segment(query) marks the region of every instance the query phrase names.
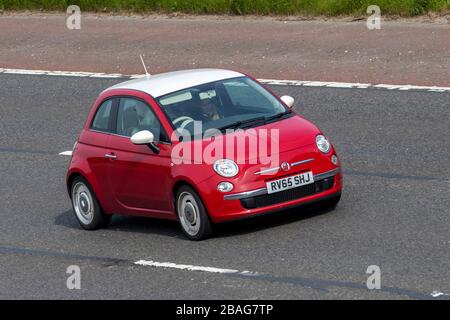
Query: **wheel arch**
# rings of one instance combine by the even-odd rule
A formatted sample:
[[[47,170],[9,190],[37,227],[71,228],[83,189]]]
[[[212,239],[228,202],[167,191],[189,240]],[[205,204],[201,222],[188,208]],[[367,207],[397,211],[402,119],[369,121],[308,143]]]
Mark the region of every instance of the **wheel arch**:
[[[70,199],[72,197],[71,192],[71,188],[72,184],[76,177],[81,177],[87,180],[85,176],[79,172],[75,171],[69,174],[66,180],[66,185],[67,191],[69,195]]]
[[[187,179],[181,178],[175,182],[172,188],[172,203],[175,214],[177,214],[176,210],[176,198],[178,190],[183,186],[187,186],[192,188],[197,194],[197,195],[203,203],[204,206],[209,217],[209,213],[207,209],[206,204],[199,190],[196,186],[194,186],[196,185]]]
[[[73,182],[77,177],[81,177],[86,180],[91,190],[94,194],[101,208],[106,214],[110,214],[112,211],[111,205],[108,203],[107,199],[96,182],[95,179],[89,179],[87,175],[82,172],[78,170],[73,170],[68,173],[66,181],[66,186],[70,199],[71,197],[71,187]]]

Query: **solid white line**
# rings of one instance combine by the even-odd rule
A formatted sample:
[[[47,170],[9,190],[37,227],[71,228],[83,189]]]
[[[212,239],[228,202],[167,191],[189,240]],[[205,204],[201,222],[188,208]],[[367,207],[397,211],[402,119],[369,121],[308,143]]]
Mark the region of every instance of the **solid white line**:
[[[35,70],[17,69],[2,69],[1,67],[0,72],[1,73],[13,74],[32,75],[43,75],[47,73],[47,71],[39,70]]]
[[[317,87],[340,88],[365,89],[373,88],[376,89],[383,89],[401,91],[417,90],[422,91],[442,93],[445,92],[450,92],[450,87],[425,86],[407,85],[374,84],[362,83],[331,82],[317,81],[284,80],[270,79],[258,79],[263,83],[271,85],[299,86],[304,87]],[[133,74],[133,75],[99,73],[87,72],[59,71],[32,70],[22,69],[16,69],[0,68],[0,73],[7,74],[36,75],[61,76],[98,78],[127,78],[132,79],[144,77],[144,75]]]
[[[59,155],[64,156],[72,156],[72,151],[66,151],[59,153]]]
[[[147,266],[159,268],[167,268],[183,270],[207,272],[212,273],[231,274],[254,275],[258,273],[247,271],[241,271],[233,269],[210,267],[190,265],[172,263],[170,262],[160,262],[149,260],[138,260],[134,264],[142,266]]]
[[[110,74],[102,73],[84,72],[62,71],[52,71],[36,70],[14,69],[0,68],[0,73],[9,74],[35,75],[63,76],[78,77],[104,78],[114,78],[129,77],[122,74]]]
[[[425,86],[405,85],[399,85],[377,84],[377,85],[366,83],[357,83],[335,82],[313,81],[300,81],[286,80],[264,79],[260,79],[258,80],[266,84],[273,85],[299,86],[306,87],[317,87],[340,88],[367,89],[371,88],[378,89],[396,90],[401,91],[415,90],[431,92],[450,92],[450,87]]]

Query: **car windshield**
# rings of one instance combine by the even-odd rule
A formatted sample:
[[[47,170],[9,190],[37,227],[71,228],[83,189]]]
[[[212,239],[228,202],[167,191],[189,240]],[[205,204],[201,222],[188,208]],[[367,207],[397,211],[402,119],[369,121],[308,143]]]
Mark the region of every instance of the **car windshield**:
[[[204,134],[207,129],[218,129],[222,131],[226,129],[238,129],[261,125],[270,121],[275,121],[292,112],[268,91],[254,80],[247,77],[239,77],[203,84],[159,97],[157,100],[177,131],[187,130],[190,135]],[[196,126],[194,134],[194,125]]]

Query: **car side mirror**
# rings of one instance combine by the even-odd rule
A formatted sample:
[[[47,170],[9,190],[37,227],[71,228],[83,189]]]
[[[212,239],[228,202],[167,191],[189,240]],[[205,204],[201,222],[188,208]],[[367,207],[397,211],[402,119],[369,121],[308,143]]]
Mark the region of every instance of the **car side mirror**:
[[[294,104],[295,100],[293,97],[286,95],[279,98],[290,108],[292,108]]]
[[[133,144],[138,145],[147,145],[154,153],[159,154],[160,150],[154,143],[154,137],[153,133],[147,130],[143,130],[134,134],[130,139]]]
[[[144,130],[138,132],[133,135],[132,136],[130,139],[133,144],[139,145],[153,143],[154,139],[154,135],[149,131],[148,130]]]

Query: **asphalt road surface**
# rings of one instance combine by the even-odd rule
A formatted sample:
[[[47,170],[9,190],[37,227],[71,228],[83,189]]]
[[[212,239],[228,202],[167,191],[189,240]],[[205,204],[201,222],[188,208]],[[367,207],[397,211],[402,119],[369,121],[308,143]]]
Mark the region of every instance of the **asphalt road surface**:
[[[0,75],[0,298],[55,298],[222,299],[433,299],[431,292],[444,293],[435,299],[448,299],[450,291],[450,204],[449,127],[450,93],[441,93],[376,89],[348,89],[272,86],[277,93],[296,97],[296,110],[319,125],[337,147],[345,170],[343,199],[335,211],[326,211],[312,207],[297,209],[264,217],[220,226],[215,237],[201,242],[192,242],[184,238],[176,222],[142,218],[114,217],[109,228],[92,232],[81,230],[74,217],[66,190],[64,178],[69,159],[57,154],[71,148],[84,123],[92,103],[100,91],[122,79],[94,79],[54,76]],[[253,273],[225,274],[135,265],[140,259],[190,265],[252,271]],[[381,290],[368,290],[366,270],[370,264],[381,267]],[[68,290],[66,268],[77,264],[81,269],[81,290]]]

